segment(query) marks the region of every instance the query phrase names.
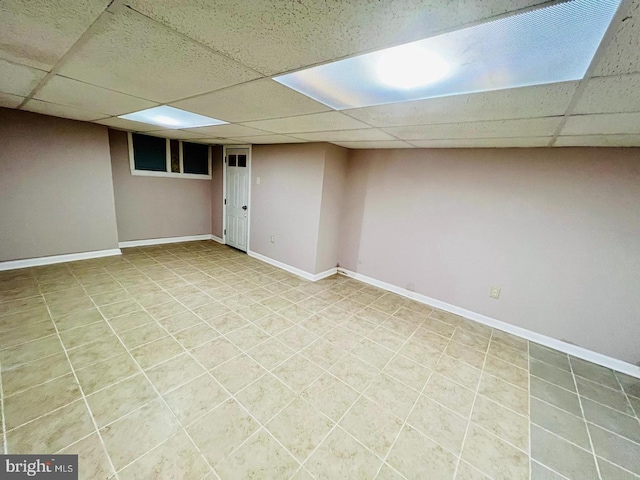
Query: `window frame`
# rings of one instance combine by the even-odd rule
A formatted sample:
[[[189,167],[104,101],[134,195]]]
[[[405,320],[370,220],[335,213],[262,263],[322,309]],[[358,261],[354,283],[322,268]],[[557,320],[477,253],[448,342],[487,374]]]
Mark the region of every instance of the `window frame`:
[[[202,174],[184,173],[183,150],[183,140],[165,138],[165,158],[166,162],[165,166],[166,170],[164,171],[140,170],[135,168],[135,164],[133,144],[133,132],[127,132],[129,157],[131,175],[136,176],[158,177],[173,178],[191,179],[208,180],[212,179],[212,146],[207,143],[208,151],[208,174]],[[171,160],[170,141],[174,140],[179,142],[179,158],[180,172],[171,172]],[[139,134],[144,136],[144,133]]]

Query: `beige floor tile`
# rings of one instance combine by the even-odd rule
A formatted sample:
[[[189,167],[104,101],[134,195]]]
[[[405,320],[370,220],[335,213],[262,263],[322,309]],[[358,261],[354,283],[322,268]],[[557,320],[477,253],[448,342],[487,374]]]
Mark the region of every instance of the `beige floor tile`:
[[[209,374],[204,374],[191,381],[171,391],[164,396],[165,400],[180,422],[184,425],[188,425],[207,412],[211,410],[227,399],[229,396],[219,383],[214,380]]]
[[[127,300],[134,298],[123,288],[119,286],[114,290],[108,292],[98,293],[91,294],[91,298],[98,307],[107,305],[109,304]]]
[[[407,423],[427,436],[443,447],[457,455],[461,450],[467,426],[467,420],[452,411],[422,395],[418,400],[413,410],[407,419]]]
[[[386,463],[382,465],[382,466],[378,474],[375,478],[378,480],[403,480],[404,478],[397,472],[391,467]]]
[[[541,464],[533,460],[531,462],[531,480],[566,480],[566,477],[562,476],[556,472]]]
[[[259,428],[258,423],[233,400],[228,400],[188,427],[187,431],[209,463],[214,466],[224,459]]]
[[[326,333],[323,338],[337,347],[346,351],[350,350],[365,338],[358,334],[340,326],[338,326]]]
[[[97,309],[93,308],[92,309],[84,310],[73,314],[55,318],[55,324],[59,331],[62,332],[73,328],[80,327],[96,323],[97,322],[104,322],[102,315]]]
[[[378,369],[383,368],[395,353],[379,344],[372,341],[367,338],[365,338],[350,351],[351,354],[368,364]]]
[[[406,425],[401,432],[387,459],[388,463],[405,477],[410,480],[432,479],[439,480],[452,479],[455,471],[456,463],[456,457],[451,453],[447,451],[440,446],[411,427]]]
[[[640,444],[640,423],[636,417],[627,415],[585,398],[582,398],[581,402],[586,420],[608,430]]]
[[[398,355],[391,360],[385,367],[383,371],[401,381],[417,391],[421,391],[428,379],[431,371],[423,366],[408,359],[402,356]]]
[[[161,291],[154,291],[156,292],[147,293],[140,295],[135,296],[136,301],[144,308],[148,308],[168,302],[172,301],[173,299],[170,295],[165,292]]]
[[[318,339],[318,336],[299,326],[295,325],[292,327],[283,331],[275,337],[295,351],[299,351]]]
[[[590,399],[626,414],[634,415],[634,412],[624,392],[619,390],[615,390],[595,383],[577,376],[576,381],[579,394]]]
[[[530,374],[568,390],[575,391],[575,388],[573,376],[569,371],[557,368],[549,364],[532,359],[530,360]],[[511,381],[509,380],[505,378],[505,380]]]
[[[258,345],[270,337],[266,332],[250,324],[246,326],[227,334],[226,333],[226,338],[239,349],[246,351]]]
[[[343,357],[348,353],[344,349],[337,346],[324,339],[318,339],[304,349],[300,351],[300,354],[314,363],[326,369],[329,369]]]
[[[608,387],[610,388],[619,389],[620,387],[619,383],[614,373],[611,369],[603,367],[587,361],[573,357],[570,357],[570,361],[573,372],[576,376],[582,377]]]
[[[483,473],[466,462],[461,460],[458,465],[455,480],[492,480],[488,476]]]
[[[406,337],[397,334],[383,327],[378,327],[369,334],[367,338],[381,345],[394,352],[400,349],[406,341]]]
[[[510,410],[482,396],[477,396],[471,417],[471,421],[482,427],[486,430],[517,447],[527,452],[529,451],[529,419]]]
[[[114,336],[113,332],[107,322],[103,321],[64,331],[59,334],[65,347],[68,350],[100,340],[105,339],[110,336]]]
[[[147,370],[146,374],[151,382],[160,393],[164,394],[183,384],[187,383],[205,372],[204,368],[188,354],[184,353],[157,365]]]
[[[301,397],[307,401],[319,411],[323,413],[335,421],[338,421],[355,401],[359,394],[346,384],[330,374],[325,374],[301,393]]]
[[[498,330],[494,330],[492,336],[492,341],[501,343],[512,348],[519,349],[519,350],[528,351],[528,341],[524,339],[502,331]]]
[[[92,343],[84,345],[68,351],[69,358],[74,368],[77,369],[83,368],[98,362],[103,361],[126,352],[119,339],[112,335]]]
[[[196,315],[190,312],[184,312],[169,317],[163,318],[157,322],[161,325],[171,333],[174,333],[199,324],[202,321]]]
[[[364,479],[373,478],[380,466],[381,460],[337,426],[317,449],[303,466],[318,480],[328,480],[340,478],[351,478]]]
[[[201,322],[192,327],[180,331],[173,334],[175,338],[185,349],[190,350],[213,340],[219,336],[218,332],[205,322]]]
[[[517,413],[524,415],[528,415],[529,409],[529,396],[528,392],[498,378],[483,372],[478,391],[478,393],[512,410]]]
[[[105,318],[110,319],[123,315],[134,312],[142,310],[142,307],[136,302],[132,299],[127,300],[99,307],[99,309]]]
[[[121,334],[126,331],[146,324],[155,322],[153,318],[146,312],[140,310],[135,312],[129,313],[116,317],[110,319],[109,322],[117,334]]]
[[[469,418],[476,393],[460,385],[439,374],[435,373],[430,377],[423,394],[432,399],[447,407],[465,418]]]
[[[270,435],[263,429],[261,429],[230,455],[216,466],[216,471],[222,480],[226,479],[251,478],[270,479],[277,480],[291,477],[299,467],[299,463]]]
[[[179,431],[180,426],[171,413],[159,399],[144,406],[137,410],[100,430],[108,452],[116,470],[119,470],[161,443]]]
[[[215,329],[222,334],[227,334],[245,326],[250,325],[248,321],[236,313],[232,312],[228,312],[204,320]],[[203,315],[198,314],[199,316]]]
[[[52,335],[31,342],[2,350],[0,350],[0,364],[3,370],[14,368],[20,365],[26,364],[39,359],[63,352],[63,348],[57,335]]]
[[[155,321],[127,331],[119,335],[126,348],[130,350],[167,336],[167,332],[159,325]]]
[[[301,392],[323,374],[323,370],[319,367],[315,365],[305,358],[299,355],[297,355],[289,359],[273,370],[273,374],[277,376],[282,381],[298,394]]]
[[[56,333],[56,329],[54,323],[51,321],[14,328],[10,330],[4,331],[0,337],[0,348],[7,348],[36,340],[43,337],[51,335]]]
[[[71,372],[71,368],[66,356],[63,352],[11,369],[2,371],[2,383],[3,395],[9,396]]]
[[[531,455],[533,459],[570,479],[575,480],[591,478],[598,478],[597,470],[593,456],[591,452],[584,450],[532,424],[531,431]]]
[[[46,307],[39,307],[31,310],[4,315],[0,316],[0,331],[4,331],[10,329],[23,326],[36,324],[47,321],[51,321],[51,318]]]
[[[434,350],[439,352],[443,352],[447,347],[451,341],[450,337],[446,337],[433,332],[423,327],[419,327],[416,331],[412,337],[412,339],[425,345]]]
[[[451,336],[452,340],[484,353],[488,350],[489,339],[471,333],[458,327],[455,331],[452,337]]]
[[[371,383],[364,392],[367,397],[373,400],[389,412],[401,419],[405,420],[418,397],[419,393],[392,377],[381,372]]]
[[[529,380],[529,376],[527,370],[517,367],[512,364],[503,361],[491,355],[488,355],[485,361],[484,371],[518,387],[528,390]]]
[[[462,321],[462,317],[451,313],[436,309],[435,308],[429,316],[431,318],[433,318],[454,326],[458,325]]]
[[[0,316],[37,308],[45,305],[45,299],[39,295],[38,296],[34,296],[0,303]],[[60,309],[56,308],[51,312],[53,317],[58,316],[60,310],[64,310],[67,308],[73,308],[69,305]],[[69,303],[74,301],[70,301]]]
[[[364,445],[382,458],[386,456],[397,436],[403,424],[403,420],[393,415],[380,406],[364,397],[360,397],[342,419],[339,425]]]
[[[276,314],[272,314],[268,316],[255,321],[253,324],[262,329],[271,335],[276,335],[288,329],[294,325],[294,324],[287,320],[283,317]]]
[[[564,389],[531,375],[530,381],[531,389],[531,395],[566,411],[578,416],[583,416],[578,397],[575,393]]]
[[[104,479],[112,477],[115,474],[102,444],[97,434],[93,434],[71,445],[58,453],[63,454],[73,454],[78,455],[78,480],[84,480]]]
[[[529,359],[527,353],[495,342],[492,342],[489,346],[488,354],[521,368],[529,370]]]
[[[95,363],[87,367],[76,370],[76,374],[85,395],[89,395],[99,390],[140,372],[140,370],[127,352],[116,356],[101,362]]]
[[[445,353],[449,356],[467,364],[475,368],[482,369],[484,364],[485,354],[477,350],[472,349],[462,344],[452,340],[445,349]]]
[[[211,374],[228,390],[234,394],[265,374],[267,371],[251,358],[244,353],[211,370]]]
[[[525,480],[529,478],[529,459],[525,453],[508,444],[477,426],[471,423],[465,439],[461,458],[484,473],[496,480]]]
[[[365,363],[351,355],[347,355],[335,364],[330,370],[332,374],[359,392],[364,392],[373,379],[379,374],[379,370],[371,365]]]
[[[531,398],[531,422],[583,448],[590,450],[591,448],[585,421],[582,417],[578,417],[568,413],[547,403],[541,401],[536,398]]]
[[[302,463],[320,443],[333,427],[335,423],[320,413],[307,402],[299,398],[288,405],[266,425],[267,429]]]
[[[184,352],[184,348],[176,341],[170,337],[166,337],[152,342],[131,350],[131,354],[143,369],[147,369],[151,367],[176,356]]]
[[[559,368],[567,371],[571,371],[568,355],[532,342],[530,342],[529,349],[529,353],[531,357]]]

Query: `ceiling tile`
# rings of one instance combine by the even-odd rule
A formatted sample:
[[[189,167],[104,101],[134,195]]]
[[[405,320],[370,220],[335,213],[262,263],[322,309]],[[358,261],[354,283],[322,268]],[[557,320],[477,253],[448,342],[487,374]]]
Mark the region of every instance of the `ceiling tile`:
[[[550,136],[554,134],[555,130],[563,117],[547,117],[545,118],[521,119],[494,121],[429,125],[394,127],[385,128],[384,130],[398,138],[405,140],[440,139],[469,138],[481,138],[488,137],[493,138],[506,137],[541,136]]]
[[[470,9],[466,2],[459,6],[459,0],[406,0],[399,2],[359,1],[302,1],[262,0],[258,1],[220,0],[213,2],[177,2],[173,0],[131,0],[127,3],[133,8],[257,70],[269,75],[350,55],[356,53],[420,39],[444,29],[516,8],[543,2],[534,0],[478,2],[474,9]]]
[[[349,130],[338,130],[322,132],[317,132],[294,134],[295,137],[310,141],[324,141],[328,142],[347,141],[379,141],[396,140],[394,137],[380,130],[372,128],[367,129]]]
[[[322,131],[350,129],[357,129],[370,128],[368,125],[343,114],[339,112],[328,112],[259,121],[244,123],[248,126],[278,133],[296,133]]]
[[[299,139],[295,138],[284,135],[279,135],[274,135],[251,136],[227,139],[227,140],[236,144],[263,144],[296,143],[303,143],[306,141]]]
[[[168,102],[254,79],[258,74],[202,46],[167,28],[128,9],[122,9],[111,16],[102,29],[89,38],[79,51],[62,66],[59,74],[117,91],[159,102]]]
[[[257,129],[235,124],[229,124],[225,125],[218,125],[188,129],[188,131],[192,131],[200,134],[207,135],[211,137],[234,137],[249,136],[264,135],[270,133],[272,133]]]
[[[424,140],[418,140],[409,142],[419,148],[509,148],[516,147],[520,148],[539,147],[546,147],[553,137],[528,137],[523,138],[493,138],[471,139]]]
[[[153,107],[158,104],[152,102],[75,80],[56,75],[48,80],[46,84],[38,91],[34,98],[60,104],[86,109],[111,115],[119,115]]]
[[[96,123],[119,129],[137,132],[146,132],[150,131],[157,130],[158,126],[156,125],[151,125],[139,122],[113,117],[97,121]]]
[[[0,57],[49,71],[110,3],[111,0],[3,0],[0,4],[0,17],[2,24],[0,31]]]
[[[611,113],[640,111],[640,74],[634,74],[632,75],[626,75],[594,78],[587,80],[588,83],[573,112],[577,114],[592,113]]]
[[[206,138],[206,136],[192,132],[176,129],[165,129],[161,130],[158,130],[147,132],[149,135],[158,136],[165,138],[181,139],[182,140],[197,139],[202,140]]]
[[[22,65],[0,60],[0,91],[14,95],[27,96],[46,74],[44,71]]]
[[[640,113],[627,113],[573,116],[569,117],[560,135],[566,135],[631,134],[640,134]]]
[[[19,96],[0,92],[0,107],[11,108],[16,108],[24,101],[24,97]]]
[[[228,145],[243,145],[247,143],[247,141],[243,142],[239,140],[234,140],[223,138],[205,138],[204,141],[206,141],[211,144]]]
[[[173,106],[216,118],[231,122],[242,122],[328,111],[330,108],[318,102],[276,82],[269,78],[250,82],[178,102],[173,102]]]
[[[104,114],[76,108],[64,105],[60,105],[39,100],[31,99],[20,109],[24,110],[39,113],[47,115],[82,121],[92,121],[105,118]]]
[[[577,82],[567,82],[555,84],[544,85],[439,98],[347,110],[342,112],[375,126],[382,127],[449,123],[554,116],[564,114],[577,87]]]
[[[640,0],[625,0],[620,7],[621,11],[617,18],[617,22],[610,28],[614,29],[615,34],[611,41],[600,58],[593,75],[600,76],[629,73],[640,72]]]
[[[568,147],[572,146],[591,147],[640,147],[640,135],[587,135],[585,136],[559,136],[554,144],[555,147]]]
[[[336,142],[331,142],[340,146],[352,149],[384,149],[407,148],[415,148],[414,146],[408,143],[402,141],[393,140],[389,141],[358,141]]]

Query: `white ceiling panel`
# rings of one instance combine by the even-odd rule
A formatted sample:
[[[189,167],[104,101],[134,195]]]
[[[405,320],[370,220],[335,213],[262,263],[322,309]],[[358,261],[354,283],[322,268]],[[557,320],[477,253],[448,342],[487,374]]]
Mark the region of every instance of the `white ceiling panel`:
[[[218,125],[188,129],[188,131],[191,131],[211,137],[230,137],[253,136],[264,135],[272,132],[265,132],[265,131],[236,124],[228,124],[224,125]]]
[[[0,59],[0,91],[6,93],[22,96],[27,96],[44,76],[47,75],[45,71],[40,70],[6,61]]]
[[[0,107],[9,108],[17,108],[21,104],[24,99],[24,97],[19,96],[0,92]]]
[[[259,76],[256,72],[225,58],[171,30],[128,9],[123,9],[112,15],[101,30],[93,35],[72,58],[61,67],[60,74],[117,91],[159,102],[167,102],[221,88],[253,79]]]
[[[553,137],[529,137],[525,138],[492,138],[470,139],[453,139],[431,140],[417,140],[409,142],[413,145],[420,148],[519,148],[546,147]]]
[[[144,132],[153,131],[158,129],[158,125],[151,125],[115,117],[111,117],[95,122],[97,123],[118,129],[137,132]]]
[[[64,105],[60,105],[39,100],[31,99],[20,109],[52,116],[83,121],[93,121],[107,117],[104,114],[76,108]]]
[[[577,87],[577,82],[562,83],[455,96],[347,110],[342,112],[377,127],[387,127],[408,125],[435,124],[524,118],[556,116],[564,114]]]
[[[329,111],[330,108],[270,79],[266,78],[250,82],[185,100],[173,103],[173,106],[205,115],[231,122],[241,122]]]
[[[474,9],[470,9],[467,2],[455,0],[408,0],[391,2],[365,1],[304,1],[261,0],[257,1],[235,0],[218,0],[214,2],[176,2],[172,0],[129,0],[131,7],[257,70],[270,75],[342,57],[364,51],[424,38],[438,31],[514,9],[542,2],[533,0],[478,2]]]
[[[587,85],[572,113],[578,114],[593,113],[604,113],[635,112],[640,111],[640,74],[593,78],[587,81]]]
[[[72,79],[67,78],[57,75],[47,80],[46,84],[38,91],[34,98],[77,108],[83,108],[111,115],[119,115],[153,107],[158,104],[153,102],[99,87]]]
[[[354,149],[376,149],[415,148],[414,146],[406,142],[395,140],[389,141],[358,141],[336,142],[331,142],[337,145],[347,148]]]
[[[640,134],[640,113],[619,113],[617,114],[583,115],[569,117],[560,135],[586,135],[609,134]]]
[[[621,6],[621,11],[616,23],[613,27],[615,34],[599,60],[593,75],[600,76],[640,72],[640,0],[625,0]]]
[[[237,140],[232,140],[224,138],[206,138],[202,141],[205,141],[210,144],[229,145],[244,145],[248,143]]]
[[[164,129],[162,130],[158,130],[147,132],[149,135],[165,137],[165,138],[180,139],[188,140],[191,139],[196,139],[203,140],[208,136],[188,131],[176,129]]]
[[[345,141],[381,141],[396,140],[394,137],[378,129],[368,128],[369,129],[347,130],[338,130],[322,132],[316,132],[293,134],[295,137],[310,141],[324,141],[328,142]]]
[[[640,135],[586,135],[584,136],[559,136],[554,144],[555,147],[568,147],[572,146],[589,147],[640,147]]]
[[[304,141],[299,139],[284,135],[274,134],[276,135],[249,136],[245,137],[231,138],[226,140],[235,144],[269,144],[292,143],[304,143]]]
[[[563,117],[546,117],[542,118],[461,123],[394,127],[382,129],[402,140],[446,139],[461,138],[479,138],[488,137],[492,138],[505,137],[548,136],[553,135]]]
[[[251,122],[244,123],[246,126],[279,133],[297,133],[348,129],[362,129],[370,126],[343,114],[339,112],[332,111],[314,114]]]
[[[0,57],[49,71],[109,4],[111,0],[3,0],[0,4],[0,18],[2,23],[0,30]]]

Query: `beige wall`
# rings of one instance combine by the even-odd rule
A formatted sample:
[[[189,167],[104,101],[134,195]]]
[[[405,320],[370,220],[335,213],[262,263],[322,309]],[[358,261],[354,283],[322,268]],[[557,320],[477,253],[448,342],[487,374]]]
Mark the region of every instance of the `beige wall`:
[[[111,151],[111,156],[119,241],[124,241],[210,234],[212,218],[212,181],[206,180],[136,176],[131,175],[126,131],[109,130],[109,140]]]
[[[214,146],[212,152],[212,185],[211,208],[211,233],[219,238],[223,238],[223,174],[223,169],[224,165],[223,156],[223,146]]]
[[[350,160],[340,265],[379,280],[540,333],[633,363],[640,361],[640,153],[638,149],[569,149],[433,150],[353,150]],[[494,300],[488,297],[490,286],[502,287],[501,299]]]
[[[117,248],[117,235],[107,127],[25,112],[0,108],[0,261],[12,260]]]
[[[254,145],[252,149],[251,181],[250,250],[310,273],[315,272],[324,167],[325,146],[321,144],[292,144],[288,145]],[[275,243],[270,242],[271,235],[275,235]],[[261,184],[256,183],[257,176],[261,178]]]
[[[341,218],[344,205],[344,198],[346,187],[346,172],[349,150],[328,143],[325,147],[325,157],[322,190],[321,207],[317,245],[316,263],[314,273],[321,273],[337,266],[339,250]]]

